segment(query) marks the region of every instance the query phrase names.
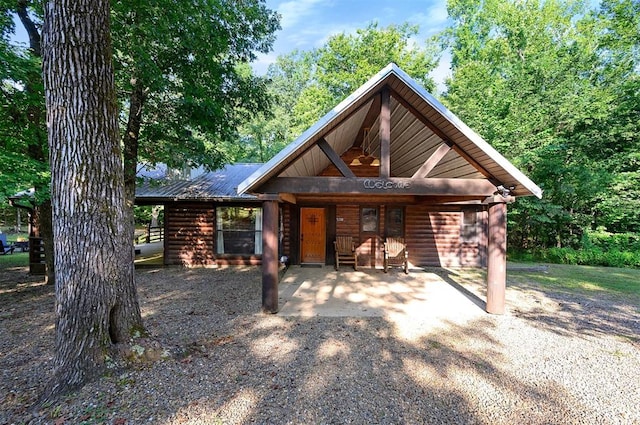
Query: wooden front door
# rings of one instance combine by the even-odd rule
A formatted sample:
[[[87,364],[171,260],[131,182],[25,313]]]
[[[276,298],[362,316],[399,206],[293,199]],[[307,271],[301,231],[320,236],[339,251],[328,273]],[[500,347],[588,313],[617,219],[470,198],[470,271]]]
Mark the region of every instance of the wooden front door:
[[[324,208],[300,208],[300,224],[301,228],[300,233],[301,259],[301,263],[317,263],[324,264],[326,252],[326,231],[325,212]]]

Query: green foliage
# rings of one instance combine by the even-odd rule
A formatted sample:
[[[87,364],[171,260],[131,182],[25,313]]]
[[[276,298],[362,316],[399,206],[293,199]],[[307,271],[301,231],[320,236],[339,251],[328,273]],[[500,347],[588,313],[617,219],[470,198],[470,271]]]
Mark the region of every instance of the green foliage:
[[[612,233],[600,230],[601,231],[592,231],[586,232],[583,236],[581,243],[584,248],[597,248],[606,251],[619,251],[640,252],[640,234],[628,233]]]
[[[606,0],[598,11],[589,11],[581,1],[535,0],[520,2],[501,0],[450,0],[448,4],[452,24],[440,37],[443,46],[451,49],[453,72],[444,101],[473,128],[544,189],[544,200],[520,199],[510,210],[511,241],[521,249],[552,247],[578,247],[583,232],[603,226],[617,232],[640,230],[638,164],[640,118],[639,51],[640,7],[633,0]]]
[[[173,167],[205,165],[210,168],[218,168],[236,156],[238,134],[237,127],[258,112],[268,110],[270,103],[266,91],[266,81],[253,75],[248,63],[254,59],[256,52],[266,53],[271,49],[275,32],[279,27],[277,15],[265,7],[263,0],[253,0],[240,2],[228,0],[210,0],[194,2],[175,2],[164,0],[141,3],[137,1],[126,0],[113,3],[113,32],[117,79],[124,107],[137,87],[143,91],[142,111],[131,111],[142,115],[142,125],[139,136],[139,156],[150,163],[164,162]]]
[[[632,233],[615,234],[603,231],[587,231],[582,236],[579,242],[573,247],[534,248],[527,251],[514,250],[508,254],[511,259],[530,261],[539,261],[562,264],[640,268],[640,235]]]
[[[112,3],[112,31],[116,77],[123,129],[129,120],[131,112],[142,119],[140,134],[135,135],[140,144],[139,157],[149,163],[165,162],[171,166],[200,165],[216,168],[238,155],[237,127],[258,112],[268,110],[271,103],[266,91],[266,81],[253,75],[248,63],[254,59],[256,52],[268,52],[274,40],[274,31],[279,28],[278,15],[266,8],[263,0],[236,1],[228,0],[209,0],[194,2],[176,2],[161,0],[141,3],[136,1],[120,0]],[[46,198],[50,178],[44,117],[44,100],[39,51],[10,44],[9,37],[15,30],[12,14],[22,6],[38,30],[42,14],[40,2],[1,0],[0,5],[0,143],[0,199],[30,187],[39,188],[37,197]],[[143,94],[142,110],[128,111],[133,87],[140,87]]]
[[[0,202],[6,202],[5,198],[19,191],[33,187],[44,189],[48,187],[49,181],[47,143],[44,121],[44,91],[41,75],[41,64],[39,53],[32,49],[10,44],[10,37],[15,28],[11,14],[18,11],[18,2],[0,1],[0,165]],[[41,190],[37,195],[39,200],[48,198],[47,190]]]
[[[136,205],[134,208],[134,219],[136,225],[147,225],[151,223],[154,210],[155,206],[145,206]],[[159,224],[164,223],[164,209],[159,209],[157,219]]]
[[[428,75],[436,66],[436,50],[414,45],[411,40],[417,33],[419,28],[406,24],[381,28],[374,22],[366,28],[357,30],[355,34],[342,33],[331,37],[323,47],[305,52],[295,51],[288,55],[280,56],[268,71],[270,92],[276,100],[272,117],[259,117],[243,130],[245,144],[243,160],[267,160],[312,125],[332,108],[392,61],[431,91],[435,86]]]
[[[610,267],[640,267],[640,253],[613,251],[603,251],[596,247],[589,249],[557,248],[550,248],[540,252],[540,260],[553,263],[580,265],[605,266]]]

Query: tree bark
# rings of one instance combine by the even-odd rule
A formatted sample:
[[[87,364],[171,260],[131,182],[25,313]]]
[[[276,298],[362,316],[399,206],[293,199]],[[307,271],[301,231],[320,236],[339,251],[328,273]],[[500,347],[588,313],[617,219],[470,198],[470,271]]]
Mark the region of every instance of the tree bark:
[[[108,350],[112,344],[128,340],[135,332],[143,330],[134,279],[133,258],[133,244],[126,231],[126,226],[123,166],[119,141],[111,45],[108,0],[51,0],[46,4],[43,34],[43,65],[52,179],[51,190],[56,277],[56,322],[54,375],[41,401],[49,400],[80,386],[97,375],[103,368]]]

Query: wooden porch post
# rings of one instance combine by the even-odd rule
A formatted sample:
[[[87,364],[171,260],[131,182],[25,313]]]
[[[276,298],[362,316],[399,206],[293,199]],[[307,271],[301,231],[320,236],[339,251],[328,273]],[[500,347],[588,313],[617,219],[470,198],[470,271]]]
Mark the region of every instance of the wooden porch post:
[[[488,247],[487,270],[487,291],[486,312],[493,314],[504,314],[505,308],[506,272],[506,259],[507,223],[506,218],[507,208],[504,202],[490,204],[488,210]]]
[[[278,205],[278,201],[273,200],[263,201],[263,212],[262,241],[263,245],[262,256],[262,311],[265,313],[278,313]]]

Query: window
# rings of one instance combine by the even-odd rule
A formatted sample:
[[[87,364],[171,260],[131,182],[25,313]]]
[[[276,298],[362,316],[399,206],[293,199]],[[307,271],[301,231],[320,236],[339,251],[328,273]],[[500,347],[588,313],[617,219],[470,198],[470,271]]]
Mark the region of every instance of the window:
[[[475,211],[463,211],[462,234],[462,242],[470,243],[474,243],[478,242],[479,231],[478,220],[478,213]]]
[[[262,253],[262,212],[261,208],[246,207],[217,207],[216,212],[217,254],[240,254],[249,255]]]
[[[361,211],[361,231],[369,233],[376,233],[378,229],[378,209],[371,207],[363,207]]]
[[[386,211],[386,227],[385,232],[386,236],[391,237],[404,237],[404,212],[403,208],[395,207],[388,207]]]

